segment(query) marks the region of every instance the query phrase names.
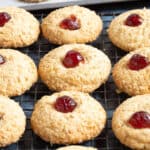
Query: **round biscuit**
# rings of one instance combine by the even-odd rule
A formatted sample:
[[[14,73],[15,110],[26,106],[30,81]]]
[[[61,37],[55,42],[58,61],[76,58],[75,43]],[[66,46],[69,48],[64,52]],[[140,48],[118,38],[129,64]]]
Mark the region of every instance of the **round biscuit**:
[[[32,59],[28,56],[16,50],[8,49],[0,49],[0,56],[2,56],[4,58],[5,62],[6,63],[0,64],[0,94],[12,97],[10,96],[15,96],[23,94],[25,91],[30,89],[32,85],[36,82],[38,77],[37,70],[37,69]]]
[[[31,14],[25,10],[21,8],[13,7],[3,7],[5,8],[0,8],[0,12],[5,12],[9,14],[11,18],[3,27],[0,27],[0,47],[7,48],[13,48],[29,46],[30,45],[36,41],[37,41],[40,32],[40,28],[38,20]]]
[[[56,149],[57,150],[98,150],[96,148],[90,147],[81,146],[75,145],[70,145],[72,146],[67,146]]]
[[[12,100],[6,97],[2,96],[0,96],[0,147],[4,147],[13,143],[17,142],[20,138],[24,132],[25,130],[26,122],[26,118],[24,113],[22,109],[19,105],[19,104]]]
[[[35,106],[34,110],[31,117],[31,125],[34,132],[38,135],[44,140],[53,144],[74,144],[89,140],[99,135],[102,130],[105,126],[106,120],[106,113],[105,111],[99,102],[98,102],[88,94],[74,91],[61,91],[63,92],[55,93],[50,96],[44,96],[39,100]],[[63,95],[71,97],[77,104],[76,108],[71,112],[67,113],[63,113],[56,110],[54,107],[55,102],[58,97],[65,96]]]
[[[109,37],[113,44],[125,51],[133,51],[139,48],[150,47],[150,37],[149,39],[150,33],[150,28],[149,30],[150,22],[150,10],[145,8],[143,9],[138,9],[132,10],[125,12],[118,16],[114,19],[112,21],[110,24],[108,31],[108,33]],[[125,20],[128,19],[126,18],[132,14],[138,14],[142,19],[143,20],[141,25],[134,27],[129,26],[125,25]]]
[[[131,52],[119,60],[115,65],[112,71],[112,73],[113,79],[118,88],[121,92],[124,92],[128,94],[129,95],[139,95],[146,94],[150,93],[150,67],[149,65],[146,67],[140,70],[136,71],[137,70],[132,70],[128,68],[128,63],[131,57],[135,54],[139,54],[148,58],[149,62],[150,60],[150,48],[141,48],[141,49]]]
[[[39,74],[44,83],[49,87],[49,89],[58,91],[69,90],[75,90],[85,92],[92,92],[107,80],[111,69],[111,64],[109,58],[101,51],[94,47],[82,44],[70,44],[62,46],[61,46],[51,51],[47,54],[40,60],[39,67]],[[73,68],[67,68],[63,65],[62,61],[69,50],[74,50],[80,53],[84,58],[84,63],[79,63],[79,65]]]
[[[128,124],[128,121],[133,114],[140,111],[145,111],[149,113],[150,115],[150,94],[145,94],[147,95],[141,95],[132,97],[123,102],[115,111],[113,115],[112,122],[112,128],[116,136],[120,141],[123,144],[131,148],[131,149],[144,150],[149,150],[150,146],[150,128],[135,129]]]
[[[43,36],[51,42],[55,44],[61,45],[62,44],[81,43],[85,43],[90,42],[96,39],[102,30],[102,21],[101,19],[95,12],[83,7],[77,6],[68,6],[70,7],[61,8],[54,11],[50,13],[47,17],[43,19],[41,26],[43,34]],[[77,30],[68,30],[61,28],[60,25],[61,21],[69,17],[71,16],[69,15],[74,15],[79,19],[81,28]]]

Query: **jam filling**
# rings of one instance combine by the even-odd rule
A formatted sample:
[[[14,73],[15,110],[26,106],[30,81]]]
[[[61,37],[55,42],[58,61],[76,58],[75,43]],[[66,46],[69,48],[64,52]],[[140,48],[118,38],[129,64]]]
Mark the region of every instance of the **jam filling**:
[[[142,19],[138,14],[133,14],[129,15],[125,21],[125,25],[129,26],[134,27],[141,25],[143,20]]]
[[[54,106],[56,110],[60,112],[65,113],[71,112],[76,108],[77,104],[71,97],[67,96],[64,96],[57,98],[55,103]]]
[[[11,16],[6,12],[0,12],[0,27],[3,27],[5,24],[6,23],[11,19]]]
[[[71,50],[69,51],[68,51],[63,60],[63,65],[67,68],[72,68],[78,66],[80,62],[84,62],[84,59],[80,53],[76,51],[72,50]]]
[[[5,59],[1,54],[0,57],[0,65],[5,63]]]
[[[136,70],[137,71],[142,69],[148,66],[150,63],[148,60],[148,58],[139,54],[134,54],[130,59],[128,63],[128,68],[132,70]]]
[[[150,128],[150,114],[147,112],[143,111],[139,111],[139,112],[134,113],[128,121],[128,122],[133,128],[137,129],[146,128]]]
[[[76,17],[75,15],[70,15],[69,17],[61,21],[60,26],[61,28],[71,30],[78,30],[80,27],[80,22]]]

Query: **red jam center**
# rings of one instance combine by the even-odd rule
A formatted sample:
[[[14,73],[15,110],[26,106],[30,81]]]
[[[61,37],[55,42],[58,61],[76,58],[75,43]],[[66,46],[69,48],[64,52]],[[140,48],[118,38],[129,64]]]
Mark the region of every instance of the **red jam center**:
[[[71,16],[61,21],[60,26],[61,28],[66,29],[72,30],[76,30],[80,28],[80,23],[78,19],[77,20],[76,16],[72,15],[69,15]]]
[[[135,27],[141,25],[143,20],[142,19],[138,14],[131,14],[130,17],[129,15],[125,21],[125,25]]]
[[[6,23],[11,19],[10,15],[6,12],[0,12],[0,27],[3,27],[5,24]]]
[[[5,63],[5,59],[4,58],[1,54],[0,56],[0,65]]]
[[[58,98],[57,98],[55,103],[54,106],[57,111],[65,113],[71,112],[76,108],[77,104],[71,97],[67,96],[63,96]]]
[[[148,112],[140,111],[135,113],[134,113],[131,117],[128,122],[132,127],[137,129],[144,128],[150,128],[150,114]]]
[[[134,54],[131,58],[128,63],[128,68],[132,70],[138,70],[142,69],[146,67],[150,64],[147,57],[137,54]]]
[[[73,50],[69,50],[71,51],[68,51],[64,59],[63,60],[63,65],[68,68],[72,68],[78,66],[78,65],[80,62],[84,62],[84,58],[82,56],[79,52]]]

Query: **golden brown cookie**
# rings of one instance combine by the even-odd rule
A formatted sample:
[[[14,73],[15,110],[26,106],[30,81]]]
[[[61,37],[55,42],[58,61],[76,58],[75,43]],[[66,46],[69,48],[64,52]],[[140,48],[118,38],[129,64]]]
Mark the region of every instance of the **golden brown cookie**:
[[[119,139],[122,144],[124,144],[132,149],[143,150],[150,150],[150,95],[148,94],[146,95],[142,95],[133,97],[128,99],[121,104],[116,110],[113,115],[112,124],[112,128],[117,138]]]
[[[99,135],[103,128],[104,128],[106,120],[106,113],[105,111],[99,102],[98,102],[88,94],[79,92],[71,91],[63,91],[59,93],[54,93],[53,95],[49,96],[45,96],[40,99],[35,106],[34,110],[31,117],[31,125],[34,132],[38,135],[44,140],[53,144],[71,144],[80,143],[84,141],[89,140]]]
[[[6,7],[4,8],[0,8],[0,47],[15,47],[13,48],[19,47],[23,47],[28,46],[35,42],[38,38],[40,32],[39,23],[35,17],[31,14],[25,10],[21,8],[11,7]]]
[[[71,145],[73,146],[67,146],[56,149],[58,150],[98,150],[96,148],[88,147],[75,145]]]
[[[59,44],[59,45],[63,44],[76,43],[85,43],[90,42],[96,39],[100,33],[102,29],[102,21],[101,19],[95,12],[83,7],[77,6],[68,6],[70,7],[61,8],[54,11],[50,13],[47,17],[43,19],[41,26],[43,34],[43,36],[51,42],[55,44]]]
[[[55,90],[57,91],[70,90],[74,90],[86,92],[91,92],[93,91],[106,81],[109,75],[111,67],[111,64],[109,58],[101,51],[91,46],[86,45],[82,44],[68,44],[70,45],[65,45],[57,48],[51,51],[47,54],[40,60],[39,67],[39,74],[44,83],[49,87],[49,89]],[[75,62],[76,64],[77,59],[80,59],[78,64],[75,66],[71,67]],[[72,52],[69,51],[73,51],[78,54],[77,55],[77,56],[73,54],[68,54]]]
[[[115,45],[123,50],[127,51],[131,51],[135,50],[139,48],[148,47],[150,47],[150,42],[149,38],[150,32],[149,28],[150,24],[149,17],[150,19],[150,10],[145,8],[143,9],[137,9],[125,12],[118,16],[113,20],[112,21],[109,27],[108,32],[109,37],[114,45]]]
[[[113,78],[119,90],[124,92],[128,94],[129,95],[140,95],[148,93],[150,93],[150,64],[149,66],[150,58],[150,48],[144,48],[131,52],[119,60],[115,65],[112,72]]]
[[[38,77],[37,73],[37,69],[32,59],[26,55],[18,51],[10,49],[0,49],[0,89],[0,94],[2,95],[11,96],[15,96],[23,94],[26,90],[30,89],[32,85],[36,82]]]
[[[25,131],[26,119],[25,115],[21,107],[14,101],[6,97],[2,96],[0,96],[0,147],[3,147],[13,143],[17,142],[24,132]]]

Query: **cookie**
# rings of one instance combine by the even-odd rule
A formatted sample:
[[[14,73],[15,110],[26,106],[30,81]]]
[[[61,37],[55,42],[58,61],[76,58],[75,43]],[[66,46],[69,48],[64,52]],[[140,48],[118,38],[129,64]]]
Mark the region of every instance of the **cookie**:
[[[125,12],[115,18],[111,23],[109,27],[108,32],[109,37],[113,44],[125,51],[131,51],[135,50],[139,48],[148,47],[150,47],[150,39],[149,41],[150,29],[149,30],[150,22],[149,20],[150,16],[150,10],[145,8],[143,9],[137,9]]]
[[[40,60],[39,67],[39,74],[44,83],[50,88],[48,89],[57,90],[55,91],[70,90],[74,90],[86,92],[91,92],[93,91],[106,81],[109,75],[111,67],[111,64],[109,58],[101,51],[91,46],[86,45],[82,44],[69,44],[57,48],[51,51],[47,54]]]
[[[84,43],[91,42],[96,39],[102,30],[102,21],[101,19],[95,12],[83,7],[77,6],[68,6],[70,7],[61,8],[54,11],[50,13],[47,17],[43,19],[41,26],[43,34],[43,36],[51,42],[55,44],[61,45],[61,44],[80,43]]]
[[[17,142],[24,132],[25,131],[26,119],[25,115],[21,107],[14,101],[6,97],[2,96],[0,96],[0,129],[0,147],[3,147],[13,143]]]
[[[106,113],[105,111],[99,102],[98,102],[88,94],[80,92],[70,91],[63,91],[59,93],[54,93],[53,95],[49,96],[45,96],[40,99],[36,104],[33,112],[31,118],[31,125],[34,132],[38,135],[44,140],[53,144],[73,144],[80,143],[84,141],[89,140],[99,135],[103,128],[104,128],[106,121]]]
[[[34,2],[32,3],[37,2],[42,2],[47,0],[20,0],[22,1],[29,2]]]
[[[6,7],[4,8],[0,8],[0,47],[11,48],[23,47],[28,46],[35,42],[38,38],[40,32],[39,23],[35,17],[31,14],[25,10],[21,8],[11,7]]]
[[[112,74],[114,81],[120,91],[127,93],[129,95],[139,95],[146,94],[150,93],[150,68],[149,64],[150,60],[150,48],[141,48],[141,49],[131,52],[125,56],[116,63],[113,69]]]
[[[30,88],[37,80],[38,75],[37,74],[37,69],[32,59],[26,55],[18,51],[10,49],[0,49],[0,89],[0,94],[2,95],[11,96],[15,96],[23,94],[26,90],[30,89]]]
[[[72,145],[74,146],[67,146],[56,149],[58,150],[98,150],[95,148],[82,146]]]
[[[112,122],[112,128],[116,136],[120,141],[123,144],[131,148],[131,149],[144,150],[150,150],[150,95],[148,94],[146,95],[142,95],[133,97],[128,99],[121,104],[115,111],[113,115]]]

